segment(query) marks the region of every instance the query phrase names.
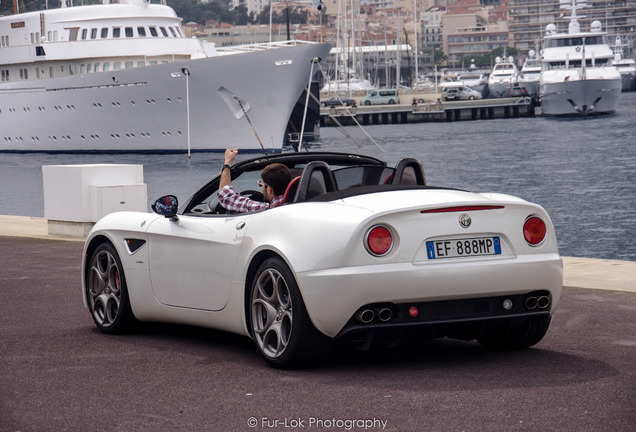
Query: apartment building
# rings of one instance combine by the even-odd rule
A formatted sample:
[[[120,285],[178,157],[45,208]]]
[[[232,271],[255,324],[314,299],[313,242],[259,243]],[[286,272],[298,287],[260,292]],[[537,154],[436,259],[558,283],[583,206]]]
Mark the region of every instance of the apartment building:
[[[512,45],[521,50],[534,49],[542,41],[546,26],[551,23],[556,24],[559,32],[566,32],[569,21],[569,12],[563,18],[559,18],[561,11],[558,0],[510,0],[509,27]],[[581,29],[586,31],[590,29],[591,22],[597,20],[601,22],[604,30],[609,34],[611,43],[613,37],[618,36],[633,49],[636,38],[636,0],[587,0],[589,7],[578,12]]]

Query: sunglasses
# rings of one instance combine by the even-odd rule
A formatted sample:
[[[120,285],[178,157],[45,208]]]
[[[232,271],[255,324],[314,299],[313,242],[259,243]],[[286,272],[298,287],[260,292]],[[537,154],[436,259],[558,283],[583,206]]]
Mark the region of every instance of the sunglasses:
[[[264,186],[269,186],[261,179],[259,179],[258,182],[258,186],[262,188]]]

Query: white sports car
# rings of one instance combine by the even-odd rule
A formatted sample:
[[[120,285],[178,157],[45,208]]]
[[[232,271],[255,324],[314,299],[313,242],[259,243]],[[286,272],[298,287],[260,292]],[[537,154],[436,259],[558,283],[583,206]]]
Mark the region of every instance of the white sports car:
[[[364,349],[376,344],[391,345],[410,335],[420,339],[447,337],[473,340],[490,347],[523,348],[537,344],[545,334],[562,292],[562,264],[552,223],[544,208],[512,196],[492,193],[478,194],[460,190],[428,186],[421,164],[415,159],[403,159],[394,168],[377,159],[353,154],[303,152],[272,155],[236,163],[231,169],[233,186],[244,194],[262,200],[257,188],[261,169],[274,161],[287,165],[295,178],[285,192],[285,204],[268,210],[229,215],[217,203],[218,176],[209,181],[179,208],[176,196],[161,197],[153,206],[154,213],[122,212],[107,215],[96,224],[85,242],[82,266],[83,298],[97,326],[106,333],[126,332],[137,320],[171,322],[210,327],[252,337],[261,356],[273,367],[297,367],[325,359],[335,340]]]

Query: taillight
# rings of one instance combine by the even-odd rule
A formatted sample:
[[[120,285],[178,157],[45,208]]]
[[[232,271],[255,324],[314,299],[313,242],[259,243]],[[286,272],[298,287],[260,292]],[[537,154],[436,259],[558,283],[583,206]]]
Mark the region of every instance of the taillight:
[[[379,256],[385,256],[391,249],[393,244],[393,240],[391,232],[386,226],[378,225],[371,228],[368,232],[366,238],[366,248],[372,255]]]
[[[535,216],[531,216],[525,221],[523,230],[525,239],[531,246],[535,246],[541,243],[545,238],[547,230],[545,222],[539,217]]]

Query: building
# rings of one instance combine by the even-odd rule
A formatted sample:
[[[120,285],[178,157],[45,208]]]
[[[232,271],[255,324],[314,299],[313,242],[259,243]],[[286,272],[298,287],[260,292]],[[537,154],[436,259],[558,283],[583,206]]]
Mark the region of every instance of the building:
[[[509,28],[513,45],[520,50],[535,49],[541,42],[545,33],[545,27],[551,23],[556,24],[559,32],[566,32],[569,21],[569,15],[567,11],[564,17],[559,19],[561,11],[557,0],[510,0]],[[578,19],[581,25],[581,29],[586,31],[590,29],[591,22],[597,20],[601,22],[604,30],[610,36],[608,41],[613,42],[613,38],[620,35],[624,43],[628,44],[628,49],[633,49],[636,38],[636,0],[587,0],[589,7],[581,10],[577,13],[584,16]]]

